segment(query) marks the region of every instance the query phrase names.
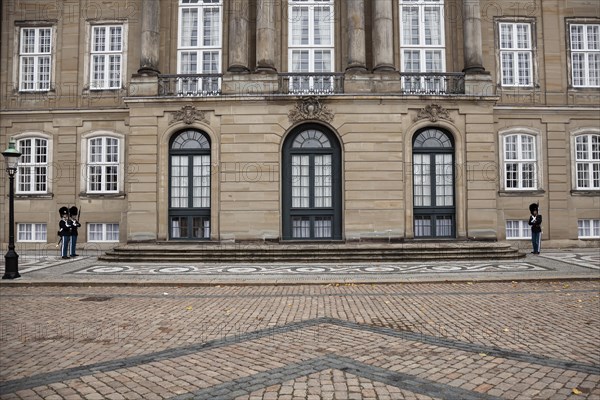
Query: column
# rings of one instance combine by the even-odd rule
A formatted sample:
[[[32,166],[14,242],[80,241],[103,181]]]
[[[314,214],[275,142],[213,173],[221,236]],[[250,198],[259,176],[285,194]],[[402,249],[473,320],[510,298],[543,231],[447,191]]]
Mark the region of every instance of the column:
[[[262,72],[276,72],[275,63],[276,37],[275,31],[276,1],[272,0],[257,0],[257,26],[256,49],[257,71]]]
[[[250,71],[248,66],[249,62],[248,44],[249,22],[249,0],[235,0],[230,2],[229,19],[229,61],[228,72],[233,72],[242,73]]]
[[[393,48],[392,0],[378,0],[374,2],[373,15],[373,65],[374,71],[394,71]]]
[[[160,24],[159,20],[160,14],[160,0],[144,0],[142,3],[142,21],[141,44],[141,50],[140,67],[137,74],[146,75],[155,75],[159,74],[158,66],[159,60],[159,34]]]
[[[468,74],[475,74],[485,72],[483,65],[482,45],[481,34],[481,17],[479,0],[463,0],[463,13],[464,67],[463,71]]]
[[[364,0],[346,0],[347,14],[347,35],[346,35],[348,43],[347,56],[347,64],[346,71],[366,71],[365,29]]]

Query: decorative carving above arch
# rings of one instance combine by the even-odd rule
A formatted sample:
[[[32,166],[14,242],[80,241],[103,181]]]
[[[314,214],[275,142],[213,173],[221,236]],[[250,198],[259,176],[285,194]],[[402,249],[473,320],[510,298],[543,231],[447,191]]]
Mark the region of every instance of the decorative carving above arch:
[[[204,112],[200,110],[197,110],[195,106],[186,105],[188,106],[182,106],[181,110],[172,113],[171,119],[169,123],[171,125],[178,122],[182,122],[188,125],[190,125],[197,121],[202,122],[208,123],[208,120]]]
[[[416,122],[423,119],[427,119],[431,122],[436,122],[439,120],[445,120],[453,122],[453,118],[450,115],[448,110],[441,106],[436,104],[432,104],[427,106],[420,110],[416,116],[413,121]]]
[[[314,96],[307,96],[300,99],[292,110],[288,114],[288,118],[293,124],[305,120],[320,120],[328,123],[332,121],[334,117],[334,113],[326,106],[322,104],[318,97]]]

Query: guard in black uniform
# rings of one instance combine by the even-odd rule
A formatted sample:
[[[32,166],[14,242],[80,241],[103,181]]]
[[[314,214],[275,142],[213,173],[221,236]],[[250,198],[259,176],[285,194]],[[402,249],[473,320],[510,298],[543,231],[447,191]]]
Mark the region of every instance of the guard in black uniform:
[[[59,210],[59,214],[61,215],[61,219],[59,222],[59,229],[58,234],[61,238],[61,255],[63,259],[69,259],[68,252],[71,239],[72,226],[71,221],[69,218],[69,209],[66,207],[61,207]]]
[[[540,254],[541,241],[542,227],[541,229],[542,220],[542,216],[538,214],[539,205],[534,203],[529,206],[530,213],[529,224],[531,226],[533,251],[532,250],[532,254]]]
[[[70,249],[70,257],[77,257],[76,250],[76,246],[78,234],[78,227],[82,227],[78,220],[78,208],[74,206],[69,209],[71,224]]]

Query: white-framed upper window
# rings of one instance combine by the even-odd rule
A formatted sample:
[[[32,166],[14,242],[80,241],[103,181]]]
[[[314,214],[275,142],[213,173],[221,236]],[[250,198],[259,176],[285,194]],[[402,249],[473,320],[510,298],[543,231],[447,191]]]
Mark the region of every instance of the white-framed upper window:
[[[538,185],[537,174],[537,161],[535,136],[526,134],[508,134],[503,137],[503,160],[504,186],[506,190],[532,190],[537,189]]]
[[[510,240],[511,239],[531,239],[531,229],[529,225],[528,226],[528,221],[520,220],[506,220],[506,239]]]
[[[17,223],[17,241],[22,242],[47,242],[47,224],[43,223]]]
[[[19,73],[19,91],[49,91],[51,88],[52,66],[53,27],[21,27],[20,32],[19,59],[20,66]]]
[[[600,134],[584,134],[575,136],[575,169],[576,189],[600,190]]]
[[[586,238],[588,239],[593,238],[595,239],[600,238],[600,219],[578,219],[578,238]]]
[[[572,87],[600,87],[600,24],[570,24],[569,28],[571,71]]]
[[[502,86],[513,86],[524,87],[533,86],[533,55],[532,32],[532,24],[527,22],[499,22],[499,29],[500,72]]]
[[[88,223],[88,230],[87,234],[88,242],[119,242],[119,223]]]
[[[124,50],[124,29],[123,25],[92,25],[91,30],[90,57],[90,89],[94,90],[111,89],[120,89],[122,85]]]
[[[221,74],[223,18],[223,7],[222,0],[180,0],[179,14],[177,70],[179,74]],[[198,92],[217,93],[220,89],[221,80],[217,77],[200,78],[183,80],[179,91],[188,94],[198,94]]]
[[[400,22],[401,72],[428,73],[445,72],[445,35],[444,0],[400,0]]]
[[[49,154],[49,142],[47,139],[35,137],[30,137],[17,140],[17,147],[22,154],[19,161],[18,170],[16,177],[16,193],[21,194],[39,194],[48,192]]]
[[[113,137],[100,136],[88,139],[87,164],[87,193],[115,193],[119,192],[120,186],[120,139]]]

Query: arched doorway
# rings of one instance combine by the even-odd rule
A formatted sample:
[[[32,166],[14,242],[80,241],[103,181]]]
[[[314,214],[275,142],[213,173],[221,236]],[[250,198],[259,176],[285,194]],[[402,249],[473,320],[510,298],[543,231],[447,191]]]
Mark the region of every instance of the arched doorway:
[[[342,195],[341,170],[341,151],[339,142],[333,132],[323,126],[316,124],[305,124],[294,129],[288,136],[283,144],[282,165],[282,226],[283,230],[282,237],[287,240],[340,240],[342,236],[342,220],[341,199]]]
[[[210,240],[211,168],[210,143],[208,135],[196,130],[186,130],[174,135],[170,142],[169,159],[169,238],[179,240]]]
[[[451,135],[437,128],[427,128],[418,132],[413,139],[413,200],[414,232],[415,238],[454,238],[456,234],[454,166],[454,146]]]

